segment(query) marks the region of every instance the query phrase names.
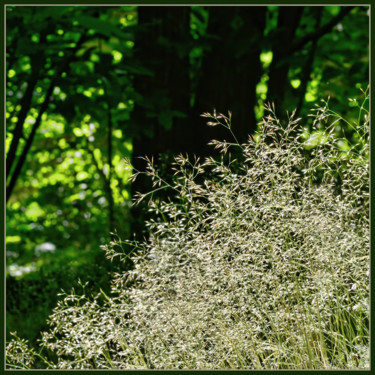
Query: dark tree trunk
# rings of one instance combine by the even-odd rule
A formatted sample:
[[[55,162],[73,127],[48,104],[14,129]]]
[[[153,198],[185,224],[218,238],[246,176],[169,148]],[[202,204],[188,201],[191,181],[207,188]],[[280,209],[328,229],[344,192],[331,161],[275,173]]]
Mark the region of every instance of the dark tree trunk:
[[[296,111],[296,116],[298,117],[303,105],[308,83],[310,79],[311,74],[313,70],[313,66],[314,62],[317,45],[318,40],[314,39],[311,43],[310,49],[308,54],[307,59],[302,71],[301,78],[301,84],[298,91],[299,93],[299,97],[297,106]],[[314,10],[315,15],[316,29],[320,29],[321,19],[322,19],[323,7],[316,7]]]
[[[299,25],[304,7],[300,6],[280,6],[279,9],[277,29],[277,34],[274,36],[272,49],[273,53],[273,59],[270,68],[268,87],[267,101],[275,104],[276,113],[282,117],[284,112],[284,96],[288,81],[288,76],[295,33]]]
[[[192,113],[191,122],[196,128],[192,133],[194,146],[193,151],[201,155],[212,152],[212,148],[206,144],[214,138],[226,139],[232,141],[231,136],[226,129],[212,128],[205,125],[205,119],[198,117],[204,112],[211,112],[214,108],[219,112],[227,114],[229,109],[233,114],[233,119],[232,129],[238,140],[242,143],[256,128],[256,121],[254,111],[256,103],[256,85],[260,80],[262,72],[262,67],[259,59],[262,46],[262,41],[265,24],[267,7],[245,7],[233,6],[229,7],[209,7],[209,22],[207,30],[207,40],[211,49],[205,54],[202,65],[201,77],[196,94],[195,104]]]
[[[157,163],[159,153],[169,151],[173,153],[185,152],[187,148],[186,135],[189,131],[187,120],[190,102],[189,64],[190,28],[190,7],[181,7],[139,6],[138,11],[138,32],[136,36],[135,57],[139,64],[153,73],[153,75],[137,75],[134,80],[134,86],[138,96],[132,116],[132,120],[136,127],[133,140],[133,166],[139,170],[144,170],[145,165],[139,157],[144,156],[154,157]],[[132,192],[147,192],[150,188],[150,182],[141,176],[133,183]],[[139,232],[143,226],[142,219],[142,212],[139,207],[135,207],[132,212],[134,220],[132,231]]]

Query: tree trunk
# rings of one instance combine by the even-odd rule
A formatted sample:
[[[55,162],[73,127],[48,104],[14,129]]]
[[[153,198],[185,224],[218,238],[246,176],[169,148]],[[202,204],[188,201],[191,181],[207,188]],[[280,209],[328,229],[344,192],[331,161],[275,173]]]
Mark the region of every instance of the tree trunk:
[[[190,19],[190,7],[181,7],[139,6],[138,11],[139,28],[136,36],[135,57],[141,66],[152,72],[152,76],[146,75],[137,75],[134,80],[134,86],[138,96],[132,117],[136,130],[133,136],[133,166],[139,170],[144,170],[145,166],[143,162],[139,157],[144,156],[154,157],[157,163],[159,153],[169,151],[176,154],[187,150],[186,135],[190,130],[187,122],[190,100],[189,65],[189,59]],[[144,192],[148,191],[150,187],[149,181],[141,176],[133,183],[132,189],[133,193],[137,191]],[[139,232],[143,226],[141,208],[135,207],[132,213],[134,220],[132,231]]]
[[[288,82],[288,74],[295,33],[299,25],[304,7],[300,6],[280,6],[279,9],[277,29],[278,31],[274,38],[272,50],[273,52],[273,57],[270,69],[268,85],[267,101],[275,104],[276,113],[282,117],[284,113],[284,106],[283,108],[285,90]]]
[[[206,120],[199,117],[203,112],[211,112],[214,108],[219,112],[226,114],[230,110],[233,114],[233,120],[232,129],[238,140],[242,143],[256,128],[256,122],[254,110],[256,103],[256,85],[260,80],[262,72],[262,67],[259,59],[262,45],[262,40],[265,24],[267,7],[258,7],[250,6],[246,7],[233,6],[229,7],[209,7],[209,22],[207,30],[207,39],[211,49],[205,54],[202,66],[202,75],[198,86],[194,108],[192,114],[191,123],[196,129],[192,132],[193,138],[194,151],[201,155],[211,153],[213,149],[206,144],[214,138],[225,139],[232,141],[231,136],[226,129],[210,128],[205,125]]]
[[[298,104],[296,110],[296,116],[298,117],[301,110],[303,106],[308,83],[310,79],[311,74],[313,70],[313,67],[317,45],[318,39],[312,40],[310,48],[307,59],[302,71],[301,78],[301,84],[298,91],[299,95]],[[317,7],[313,10],[315,10],[315,17],[316,29],[320,29],[321,19],[322,19],[323,7]]]

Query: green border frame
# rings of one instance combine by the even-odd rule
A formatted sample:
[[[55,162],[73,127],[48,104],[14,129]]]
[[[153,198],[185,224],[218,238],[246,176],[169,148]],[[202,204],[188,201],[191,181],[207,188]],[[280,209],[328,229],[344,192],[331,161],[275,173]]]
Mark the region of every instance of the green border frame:
[[[85,6],[84,5],[100,6],[119,5],[174,5],[180,6],[203,5],[221,5],[225,6],[244,5],[294,5],[298,6],[317,5],[368,5],[370,8],[370,93],[372,85],[372,77],[373,55],[371,39],[371,30],[374,30],[374,18],[372,12],[372,5],[370,1],[358,2],[347,0],[339,1],[335,0],[327,1],[317,1],[303,2],[295,0],[283,1],[285,2],[275,0],[263,1],[236,0],[232,3],[228,3],[228,1],[218,0],[195,1],[189,4],[185,1],[176,1],[166,0],[162,2],[157,0],[139,1],[126,1],[112,0],[106,4],[97,0],[82,0],[77,3],[69,1],[64,2],[56,0],[44,1],[18,0],[10,0],[3,3],[0,9],[1,29],[1,50],[3,57],[1,64],[3,74],[1,76],[3,90],[0,95],[2,105],[1,110],[4,127],[0,134],[1,146],[1,154],[4,155],[4,159],[0,165],[0,173],[3,177],[4,182],[1,186],[1,193],[4,198],[1,202],[2,206],[3,222],[1,229],[1,233],[3,240],[3,256],[1,259],[2,268],[4,272],[2,280],[2,288],[0,288],[0,296],[3,303],[2,315],[3,319],[3,323],[1,326],[1,337],[5,338],[5,261],[6,257],[5,246],[5,216],[6,211],[5,198],[5,112],[5,8],[8,5],[30,6],[63,5]],[[334,371],[326,370],[225,370],[147,370],[126,370],[125,373],[148,373],[151,371],[163,372],[176,374],[181,372],[190,371],[197,373],[202,373],[213,372],[216,374],[222,374],[235,371],[236,372],[246,373],[259,372],[267,374],[271,374],[275,371],[290,372],[298,374],[308,371],[315,371],[327,373],[371,373],[372,363],[374,356],[375,347],[372,339],[375,330],[370,316],[370,370],[338,370]],[[371,172],[372,168],[375,164],[375,152],[372,152],[374,142],[370,124],[370,229],[371,233],[370,242],[370,252],[374,248],[375,240],[373,233],[374,225],[371,219],[375,216],[375,208],[372,202],[372,192],[374,188],[374,178]],[[371,298],[373,287],[373,260],[370,254],[370,263],[371,267],[370,278],[370,313],[374,304]],[[24,372],[20,370],[5,370],[5,340],[3,341],[4,352],[0,359],[1,367],[5,371],[10,371],[15,374]],[[91,370],[94,372],[107,373],[117,372],[122,370]],[[37,373],[42,373],[50,370],[28,370]],[[373,102],[370,95],[370,104],[371,112],[373,109]],[[68,370],[51,370],[59,372],[71,372]],[[80,373],[88,372],[87,371],[78,371]],[[77,370],[73,371],[77,374]]]
[[[38,6],[55,5],[73,5],[77,6],[84,5],[101,5],[103,6],[118,5],[179,5],[183,6],[200,5],[224,5],[228,6],[243,5],[265,5],[263,6],[272,5],[298,5],[302,6],[317,5],[367,5],[371,6],[371,1],[361,1],[357,2],[353,0],[345,0],[341,1],[335,0],[327,1],[319,0],[304,2],[296,0],[281,1],[273,0],[266,1],[248,0],[234,0],[232,3],[224,0],[217,0],[193,1],[190,3],[180,0],[168,0],[162,1],[158,0],[136,1],[128,1],[112,0],[105,4],[101,1],[97,0],[82,0],[78,2],[53,0],[47,1],[17,0],[10,0],[8,1],[4,1],[4,5],[34,5]]]

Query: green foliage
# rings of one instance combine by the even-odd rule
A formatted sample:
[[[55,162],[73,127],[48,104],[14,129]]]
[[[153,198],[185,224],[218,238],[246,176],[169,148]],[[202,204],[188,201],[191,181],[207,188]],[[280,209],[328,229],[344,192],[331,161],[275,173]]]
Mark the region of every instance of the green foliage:
[[[136,21],[134,7],[107,8],[98,16],[96,7],[17,7],[7,6],[7,116],[8,120],[6,146],[7,153],[15,136],[15,125],[23,108],[28,110],[16,156],[16,163],[40,113],[40,106],[46,98],[48,87],[53,88],[48,108],[43,115],[29,155],[7,205],[7,335],[16,330],[35,346],[35,339],[45,327],[45,321],[56,303],[56,294],[62,289],[69,290],[78,278],[89,282],[92,290],[109,289],[108,273],[113,271],[113,266],[108,265],[98,247],[110,239],[109,232],[121,222],[121,234],[127,237],[129,229],[129,195],[127,182],[130,172],[125,171],[121,158],[131,155],[132,146],[123,123],[128,119],[133,105],[129,74],[123,67],[124,55],[130,63],[134,36],[131,30]],[[33,85],[33,77],[37,77],[29,107],[23,102],[27,88]],[[111,198],[114,203],[114,222],[110,223],[108,212]],[[38,253],[37,249],[48,243],[56,250]],[[82,37],[83,42],[73,59],[70,54]],[[113,141],[109,164],[108,136]],[[109,114],[112,122],[112,134],[108,134]],[[109,198],[108,184],[112,190]]]
[[[156,215],[149,221],[150,239],[142,243],[124,241],[133,251],[134,269],[114,276],[111,296],[102,291],[92,298],[82,284],[83,292],[64,294],[50,318],[50,330],[42,334],[42,347],[56,354],[55,361],[45,359],[46,367],[64,369],[337,369],[369,368],[369,118],[365,107],[368,97],[365,91],[356,122],[349,122],[358,136],[349,149],[340,147],[340,139],[335,132],[336,122],[345,120],[325,104],[316,108],[310,133],[323,132],[320,141],[312,143],[305,133],[300,120],[292,114],[286,127],[276,118],[272,107],[268,107],[258,134],[243,144],[213,141],[213,145],[228,156],[232,149],[239,148],[243,162],[237,163],[229,158],[227,162],[208,158],[203,163],[181,155],[175,158],[173,179],[167,182],[150,162],[145,172],[136,171],[135,176],[144,173],[153,180],[154,191],[139,196],[140,200],[149,199],[149,209]],[[19,339],[8,342],[7,359],[10,366],[30,367],[36,355]],[[126,258],[122,240],[114,239],[105,248],[108,258]],[[231,116],[205,113],[209,126],[223,126],[231,132]],[[158,199],[157,191],[170,190],[172,199],[164,200]],[[20,363],[19,353],[25,352],[25,361]]]
[[[351,16],[347,16],[334,26],[331,32],[325,34],[318,40],[311,67],[308,77],[308,82],[304,96],[305,105],[301,113],[306,115],[311,104],[315,102],[320,98],[329,96],[336,100],[337,110],[344,117],[349,111],[346,102],[347,98],[355,97],[360,87],[366,87],[369,77],[368,63],[369,59],[368,40],[369,30],[368,7],[359,7],[352,10]],[[292,82],[297,80],[300,82],[304,80],[304,67],[309,64],[310,55],[312,44],[308,43],[302,50],[294,54],[291,63],[289,75],[290,86],[287,90],[291,93],[287,97],[286,108],[296,108],[296,98],[303,86],[294,87]],[[306,7],[300,26],[297,30],[297,36],[303,38],[307,33],[314,32],[317,27],[314,13],[318,8]],[[340,7],[325,6],[319,22],[323,25],[339,13]]]

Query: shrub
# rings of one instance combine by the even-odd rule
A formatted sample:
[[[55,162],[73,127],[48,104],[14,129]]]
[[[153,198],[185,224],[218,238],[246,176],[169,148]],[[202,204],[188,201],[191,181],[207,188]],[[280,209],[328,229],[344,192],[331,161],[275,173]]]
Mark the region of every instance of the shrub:
[[[43,333],[42,346],[57,354],[57,362],[49,367],[68,369],[105,368],[128,369],[332,369],[364,368],[369,366],[369,155],[368,144],[369,125],[363,102],[360,108],[360,121],[352,126],[356,141],[348,150],[339,145],[344,140],[336,135],[337,125],[344,120],[325,105],[316,109],[309,137],[301,130],[300,120],[291,115],[287,127],[282,127],[270,106],[256,137],[250,137],[246,144],[212,141],[224,154],[220,161],[208,157],[204,162],[179,155],[173,164],[174,176],[171,182],[161,178],[150,160],[146,172],[136,171],[134,177],[143,172],[152,179],[154,188],[150,193],[138,196],[138,201],[149,198],[149,209],[155,213],[155,218],[147,223],[151,237],[142,244],[113,240],[105,249],[109,258],[126,258],[129,252],[122,249],[124,243],[133,250],[134,270],[115,275],[111,297],[103,292],[92,298],[73,292],[60,301],[50,319],[51,331]],[[223,115],[205,113],[211,126],[224,125],[231,133],[231,118]],[[171,199],[162,200],[157,199],[157,190],[170,189]],[[240,149],[240,160],[233,160],[230,152],[234,148]],[[16,362],[8,345],[8,362]]]

